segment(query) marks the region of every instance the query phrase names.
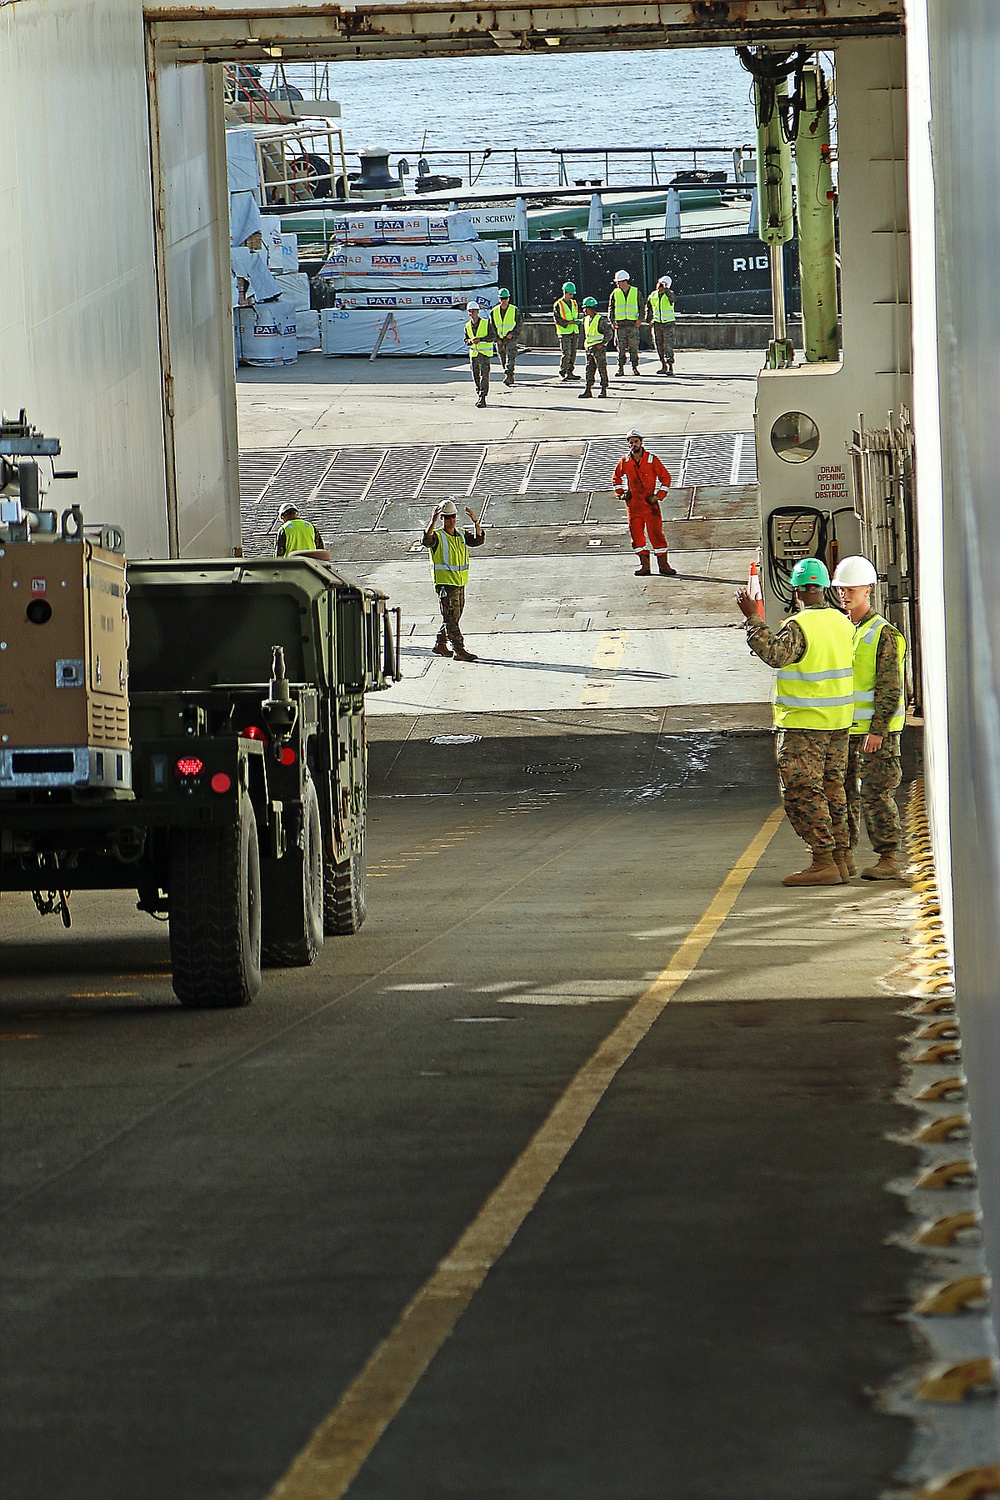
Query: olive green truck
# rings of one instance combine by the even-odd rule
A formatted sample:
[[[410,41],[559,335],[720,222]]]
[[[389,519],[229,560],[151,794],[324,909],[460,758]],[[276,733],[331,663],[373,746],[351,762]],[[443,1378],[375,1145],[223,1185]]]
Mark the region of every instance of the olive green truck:
[[[54,512],[20,506],[0,531],[0,890],[33,892],[38,910],[69,916],[68,896],[74,891],[117,888],[137,891],[139,910],[168,920],[174,994],[185,1007],[233,1007],[248,1004],[261,989],[262,967],[309,965],[328,935],[356,932],[365,916],[366,692],[387,688],[399,675],[399,615],[376,590],[355,585],[325,562],[307,558],[125,562],[116,528],[88,529],[75,507],[63,513],[61,531]]]

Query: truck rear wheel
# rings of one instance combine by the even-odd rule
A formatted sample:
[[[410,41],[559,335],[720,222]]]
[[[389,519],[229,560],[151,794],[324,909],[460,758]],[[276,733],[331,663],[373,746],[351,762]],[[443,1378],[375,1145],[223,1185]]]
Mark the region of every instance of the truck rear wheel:
[[[320,807],[315,785],[307,772],[302,787],[302,821],[299,841],[278,861],[265,860],[262,867],[262,957],[265,964],[277,967],[308,966],[315,962],[324,939],[324,872]]]
[[[324,928],[328,935],[348,935],[357,931],[365,920],[366,904],[365,852],[363,847],[341,862],[326,860],[324,864]]]
[[[231,1008],[247,1005],[261,989],[261,899],[259,851],[255,817],[250,799],[241,793],[236,823],[224,828],[176,830],[171,843],[169,906],[169,927],[174,991],[182,1005],[192,1008]]]

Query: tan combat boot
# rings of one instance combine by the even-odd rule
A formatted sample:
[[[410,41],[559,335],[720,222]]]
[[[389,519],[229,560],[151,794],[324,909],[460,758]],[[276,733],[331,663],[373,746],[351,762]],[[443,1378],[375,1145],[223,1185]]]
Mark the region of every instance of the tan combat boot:
[[[814,852],[811,865],[806,869],[786,876],[782,883],[786,886],[840,885],[844,881],[833,854]]]
[[[852,874],[856,873],[856,869],[852,869],[853,861],[848,850],[837,849],[834,855],[834,859],[841,876],[843,883],[847,883],[850,879]]]
[[[898,880],[902,878],[898,863],[897,853],[893,850],[879,852],[878,864],[866,868],[861,871],[861,878],[868,880]]]

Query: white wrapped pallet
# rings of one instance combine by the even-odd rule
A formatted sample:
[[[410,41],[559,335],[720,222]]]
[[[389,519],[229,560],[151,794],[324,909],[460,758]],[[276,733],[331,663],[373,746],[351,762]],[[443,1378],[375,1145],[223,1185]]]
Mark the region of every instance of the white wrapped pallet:
[[[387,245],[380,247],[338,245],[318,273],[321,278],[331,281],[336,290],[368,292],[377,290],[379,284],[398,290],[410,286],[423,290],[449,290],[497,284],[500,246],[494,241],[468,241],[439,246],[410,247],[399,245]]]
[[[326,355],[371,355],[387,320],[392,320],[381,345],[380,355],[422,355],[453,356],[467,354],[464,338],[465,311],[451,308],[381,310],[332,307],[323,309],[321,314],[322,352]]]
[[[491,308],[498,303],[497,285],[486,287],[478,286],[474,289],[457,289],[449,291],[423,291],[386,289],[368,292],[337,292],[337,306],[344,308],[369,309],[394,308],[456,308],[464,310],[469,300],[475,299],[484,308]]]
[[[298,352],[304,352],[317,349],[320,344],[320,313],[316,310],[298,310],[296,314],[296,331]]]
[[[478,236],[471,215],[465,211],[415,212],[403,214],[374,213],[361,213],[337,216],[332,223],[332,231],[336,238],[346,244],[357,245],[371,245],[387,243],[414,244],[473,240]]]
[[[261,227],[265,247],[267,251],[269,268],[274,272],[297,272],[299,264],[298,257],[298,237],[296,233],[282,232],[280,220],[273,216],[261,215]]]
[[[283,302],[280,298],[272,301],[239,308],[241,362],[253,366],[270,366],[294,363],[298,356],[295,307],[289,302]]]
[[[228,190],[230,194],[246,191],[251,192],[259,203],[260,196],[260,182],[255,139],[253,129],[247,126],[226,129],[226,143]]]
[[[310,296],[309,276],[303,272],[275,272],[275,278],[279,286],[282,299],[292,302],[297,310],[307,310],[311,307]]]

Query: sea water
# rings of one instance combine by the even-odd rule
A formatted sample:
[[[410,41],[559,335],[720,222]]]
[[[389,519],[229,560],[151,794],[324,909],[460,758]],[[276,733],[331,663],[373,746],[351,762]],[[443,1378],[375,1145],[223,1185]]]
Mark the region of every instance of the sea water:
[[[329,66],[329,94],[343,105],[342,127],[349,156],[376,146],[390,150],[393,161],[406,156],[413,174],[422,149],[455,151],[450,163],[431,155],[432,172],[454,170],[470,181],[468,151],[473,153],[471,178],[482,187],[511,182],[511,157],[491,162],[485,150],[535,152],[522,166],[525,183],[555,183],[557,159],[549,155],[552,148],[628,146],[633,148],[719,146],[729,151],[755,139],[751,80],[731,49],[658,49],[645,51],[507,56],[471,59],[398,60],[378,62],[340,62]],[[650,182],[649,156],[610,166],[615,180]],[[286,67],[287,79],[309,94],[314,83],[313,68]],[[607,178],[603,157],[587,166],[579,159],[572,161],[570,175]],[[658,158],[661,181],[674,169],[692,166],[691,159]],[[732,171],[731,157],[706,155],[697,165]]]

